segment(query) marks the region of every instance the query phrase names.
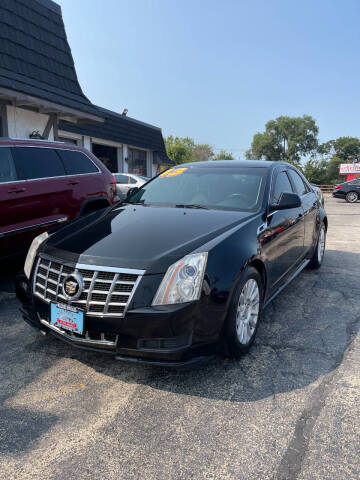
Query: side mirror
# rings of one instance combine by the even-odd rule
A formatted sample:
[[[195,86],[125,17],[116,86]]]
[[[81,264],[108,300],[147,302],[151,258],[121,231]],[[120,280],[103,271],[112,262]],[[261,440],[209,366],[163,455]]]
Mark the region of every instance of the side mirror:
[[[269,206],[269,212],[272,212],[278,210],[283,210],[302,207],[301,206],[301,200],[298,194],[294,193],[282,193],[282,194],[278,203],[279,204],[273,204]]]
[[[138,187],[134,187],[132,188],[131,188],[127,191],[126,198],[127,199],[129,198],[136,193],[139,189]]]

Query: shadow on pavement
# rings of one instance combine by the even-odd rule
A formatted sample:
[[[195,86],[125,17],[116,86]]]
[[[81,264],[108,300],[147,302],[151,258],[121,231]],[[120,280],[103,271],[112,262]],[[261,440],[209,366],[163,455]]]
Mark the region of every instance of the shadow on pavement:
[[[264,312],[256,341],[249,354],[237,361],[218,358],[195,371],[174,371],[116,362],[111,356],[79,350],[49,336],[44,339],[21,320],[17,311],[18,305],[15,298],[6,299],[8,280],[0,280],[1,291],[0,298],[0,446],[0,451],[17,454],[27,449],[59,420],[57,416],[40,412],[33,415],[30,409],[23,408],[19,409],[5,406],[5,402],[41,376],[60,359],[75,359],[90,368],[112,379],[131,384],[145,385],[161,391],[202,398],[242,403],[252,402],[306,387],[336,368],[341,361],[350,341],[359,330],[360,302],[358,291],[360,276],[360,254],[328,249],[322,269],[318,271],[305,270]],[[148,407],[144,416],[154,414],[156,398],[142,400]],[[74,408],[82,409],[75,404]]]

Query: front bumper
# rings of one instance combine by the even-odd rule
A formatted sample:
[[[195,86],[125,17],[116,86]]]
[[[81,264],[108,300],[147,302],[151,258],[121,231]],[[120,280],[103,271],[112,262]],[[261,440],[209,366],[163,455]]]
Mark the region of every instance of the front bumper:
[[[27,278],[22,274],[17,277],[16,288],[17,296],[21,303],[21,312],[24,320],[32,326],[40,330],[44,335],[50,334],[61,340],[78,348],[106,353],[114,356],[117,360],[170,367],[181,367],[204,361],[215,354],[219,333],[213,332],[210,336],[206,327],[206,314],[201,301],[187,304],[139,308],[128,310],[123,318],[109,316],[105,317],[89,316],[85,314],[84,323],[86,333],[82,336],[74,334],[50,325],[50,305],[32,294]]]

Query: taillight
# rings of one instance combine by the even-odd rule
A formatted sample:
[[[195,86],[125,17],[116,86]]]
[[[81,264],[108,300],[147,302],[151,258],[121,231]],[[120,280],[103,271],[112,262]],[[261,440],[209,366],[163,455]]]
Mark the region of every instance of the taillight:
[[[342,185],[335,185],[334,188],[334,190],[338,190],[342,188]]]
[[[116,180],[114,176],[112,174],[111,181],[111,187],[113,194],[116,194]]]

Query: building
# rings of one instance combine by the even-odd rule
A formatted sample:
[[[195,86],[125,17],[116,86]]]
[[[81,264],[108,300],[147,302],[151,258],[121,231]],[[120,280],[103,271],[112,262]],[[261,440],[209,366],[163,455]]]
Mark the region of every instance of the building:
[[[60,6],[51,0],[1,0],[0,7],[0,136],[19,138],[40,138],[66,141],[84,146],[104,161],[111,171],[131,172],[151,176],[171,163],[167,156],[160,128],[142,122],[92,104],[84,94],[78,81],[70,47],[67,39]]]

